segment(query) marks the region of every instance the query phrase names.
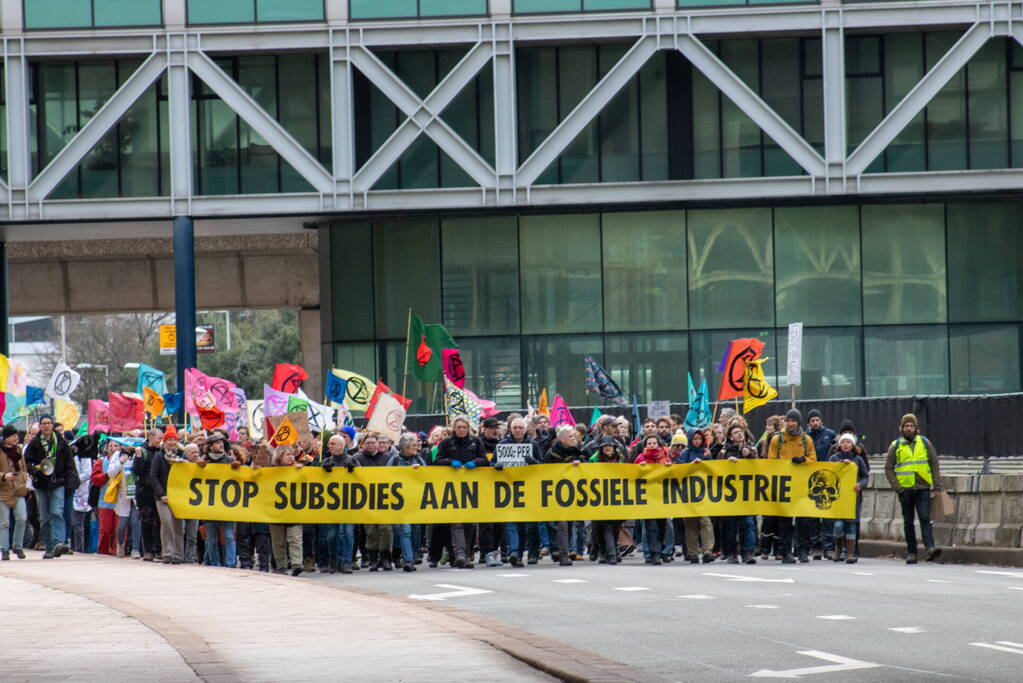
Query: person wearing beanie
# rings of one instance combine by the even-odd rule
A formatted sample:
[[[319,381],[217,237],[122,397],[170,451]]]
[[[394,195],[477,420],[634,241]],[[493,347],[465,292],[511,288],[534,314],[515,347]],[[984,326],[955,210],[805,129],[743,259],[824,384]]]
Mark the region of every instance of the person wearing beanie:
[[[864,458],[857,452],[858,440],[854,434],[844,431],[838,438],[836,446],[837,450],[829,457],[829,462],[843,462],[847,464],[855,464],[857,468],[856,483],[853,488],[856,492],[856,507],[855,518],[847,519],[825,520],[825,524],[832,524],[834,545],[832,560],[836,562],[841,561],[844,552],[846,564],[856,563],[856,544],[859,527],[860,509],[862,501],[862,490],[867,486],[869,479],[869,474]]]
[[[919,518],[927,561],[934,561],[941,555],[941,549],[935,546],[930,514],[932,491],[940,490],[940,474],[937,450],[927,438],[920,434],[916,416],[910,413],[903,416],[900,425],[901,436],[890,444],[886,455],[885,475],[893,490],[897,492],[902,510],[907,548],[907,564],[916,564],[918,560],[918,549],[914,521],[915,517]]]
[[[17,428],[9,424],[4,425],[0,445],[0,549],[4,561],[9,560],[11,549],[19,559],[26,559],[22,548],[27,518],[27,476],[19,442],[19,436]],[[9,533],[9,522],[12,510],[14,514],[14,535],[12,540]]]
[[[835,432],[824,425],[820,411],[814,407],[807,414],[807,434],[814,443],[817,461],[825,462],[829,459],[829,454],[835,444],[836,436]],[[811,518],[811,539],[812,555],[814,560],[831,559],[831,549],[834,544],[833,527],[832,521],[818,518]]]
[[[808,462],[816,462],[816,452],[812,439],[802,431],[802,416],[799,410],[792,408],[786,414],[783,429],[770,438],[768,449],[768,459],[776,459],[789,460],[793,463],[801,466]],[[776,520],[779,548],[783,556],[782,563],[791,564],[796,561],[793,555],[793,531],[795,526],[796,540],[796,549],[800,562],[809,562],[811,518],[796,518],[778,517]]]
[[[141,554],[138,548],[133,548],[132,557],[140,557],[145,561],[153,561],[160,556],[159,531],[159,515],[156,508],[156,496],[150,481],[149,472],[155,460],[163,457],[163,444],[165,437],[165,429],[155,425],[148,433],[140,455],[135,458],[133,469],[137,484],[135,498],[141,530]],[[174,429],[172,424],[167,429]]]
[[[24,448],[24,462],[33,484],[41,527],[48,527],[49,537],[41,539],[45,546],[44,560],[59,557],[71,549],[66,543],[66,521],[64,517],[65,487],[76,489],[80,483],[69,444],[54,430],[54,421],[52,415],[44,414],[39,418],[39,432]],[[53,469],[49,474],[44,473],[51,465]]]

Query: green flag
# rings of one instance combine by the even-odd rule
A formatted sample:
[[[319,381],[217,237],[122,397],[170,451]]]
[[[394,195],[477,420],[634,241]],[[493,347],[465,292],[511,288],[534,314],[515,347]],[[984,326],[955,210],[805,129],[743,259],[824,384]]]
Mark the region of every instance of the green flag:
[[[85,435],[89,433],[89,425],[87,420],[83,420],[80,424],[75,434],[75,439]]]
[[[294,412],[308,412],[309,408],[309,401],[294,395],[289,396],[287,412],[289,413]]]
[[[597,407],[594,407],[589,424],[592,427],[603,414],[601,412]]]
[[[411,317],[411,330],[408,348],[408,364],[414,376],[421,381],[428,382],[440,382],[443,378],[443,349],[450,348],[457,348],[456,343],[443,325],[439,324],[425,324],[418,315],[413,313]]]

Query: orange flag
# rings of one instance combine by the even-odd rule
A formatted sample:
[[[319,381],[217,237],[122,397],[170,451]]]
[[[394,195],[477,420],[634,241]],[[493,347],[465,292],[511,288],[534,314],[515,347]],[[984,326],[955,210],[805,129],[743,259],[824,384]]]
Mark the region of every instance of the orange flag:
[[[756,360],[760,357],[764,347],[764,341],[754,338],[732,340],[720,369],[723,373],[722,379],[717,400],[720,401],[743,396],[747,362]]]
[[[298,431],[290,420],[288,416],[285,416],[274,433],[272,439],[277,445],[293,445],[299,439]]]
[[[144,404],[146,413],[155,418],[161,415],[164,410],[164,399],[160,394],[148,386],[143,387]]]

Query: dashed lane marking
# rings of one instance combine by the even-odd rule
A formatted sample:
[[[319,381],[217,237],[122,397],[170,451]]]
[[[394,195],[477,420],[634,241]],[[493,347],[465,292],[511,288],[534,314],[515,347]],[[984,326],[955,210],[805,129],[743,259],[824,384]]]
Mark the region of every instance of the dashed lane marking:
[[[918,627],[893,627],[888,629],[890,631],[908,634],[924,633],[922,629]]]
[[[926,581],[932,583],[945,584],[949,584],[952,582],[951,581],[936,579],[927,579]]]
[[[854,620],[857,618],[849,615],[839,614],[836,615],[824,615],[818,616],[815,618],[826,620],[841,621]]]
[[[976,570],[976,573],[991,575],[1006,576],[1017,578],[1023,578],[1023,572],[996,571],[988,570]]]
[[[715,599],[714,596],[703,594],[690,594],[688,595],[677,595],[676,597],[678,598],[694,600],[710,600]]]
[[[996,641],[996,644],[985,643],[981,642],[971,642],[970,645],[979,647],[1021,655],[1023,655],[1023,644],[1017,643],[1010,641]]]
[[[711,573],[703,572],[701,575],[724,578],[729,581],[738,582],[756,582],[779,583],[795,583],[793,578],[776,579],[767,578],[756,576],[748,576],[731,574],[715,573]]]
[[[557,583],[566,584],[570,584],[587,583],[590,581],[576,578],[565,578],[563,579],[554,579],[553,582]]]
[[[503,573],[496,576],[507,578],[512,578],[527,577],[531,575],[524,573]]]
[[[649,587],[631,586],[625,586],[621,587],[614,587],[613,590],[628,592],[645,591],[650,589]]]
[[[755,604],[751,605],[747,605],[746,608],[759,609],[778,609],[778,606],[774,605],[766,604]]]
[[[872,572],[852,571],[854,572],[850,572],[855,575],[868,576],[875,576],[876,574]]]

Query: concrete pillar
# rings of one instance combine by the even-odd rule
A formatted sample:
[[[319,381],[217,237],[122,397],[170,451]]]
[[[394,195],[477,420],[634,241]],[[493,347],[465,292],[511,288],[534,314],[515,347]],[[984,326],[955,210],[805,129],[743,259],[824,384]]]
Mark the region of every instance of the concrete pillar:
[[[325,18],[328,23],[345,22],[348,18],[348,0],[326,0],[325,5]]]
[[[11,1],[9,2],[0,2],[0,27],[4,33],[20,33],[23,29],[23,23],[22,2]]]
[[[196,307],[194,227],[192,217],[181,216],[174,219],[173,244],[175,301],[177,391],[184,391],[184,369],[196,367]]]
[[[187,23],[186,12],[186,0],[163,0],[163,15],[165,27],[171,30],[179,30],[184,29]]]
[[[301,358],[301,363],[310,377],[303,382],[303,388],[309,397],[318,402],[322,402],[324,397],[323,388],[323,368],[321,364],[321,347],[320,336],[321,332],[320,317],[320,308],[299,308],[299,323]]]
[[[10,329],[9,322],[9,280],[7,246],[5,242],[0,242],[0,354],[9,356]]]

